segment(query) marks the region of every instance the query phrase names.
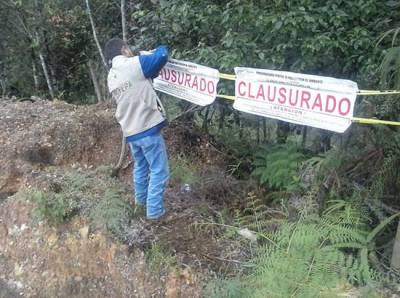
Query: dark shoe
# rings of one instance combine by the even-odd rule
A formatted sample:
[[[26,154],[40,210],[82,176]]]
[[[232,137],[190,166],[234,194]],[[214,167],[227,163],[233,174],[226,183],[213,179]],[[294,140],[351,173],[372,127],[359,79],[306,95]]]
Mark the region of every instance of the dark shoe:
[[[161,225],[166,223],[171,220],[170,216],[167,215],[167,212],[164,212],[162,215],[157,218],[146,218],[146,221],[152,224],[157,225]]]
[[[133,217],[134,216],[136,218],[140,217],[144,217],[146,214],[146,207],[144,205],[140,204],[135,204],[134,209]]]

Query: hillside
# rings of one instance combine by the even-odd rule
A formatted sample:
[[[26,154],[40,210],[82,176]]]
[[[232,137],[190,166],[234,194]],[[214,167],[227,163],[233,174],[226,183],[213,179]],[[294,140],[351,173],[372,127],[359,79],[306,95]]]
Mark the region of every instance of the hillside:
[[[222,210],[228,200],[234,203],[245,189],[223,172],[224,158],[207,138],[192,127],[184,124],[173,124],[165,130],[171,163],[172,177],[166,196],[167,207],[169,211],[168,221],[160,225],[149,224],[142,218],[132,216],[131,172],[131,164],[127,158],[118,178],[111,178],[111,165],[117,161],[120,148],[120,130],[113,117],[112,107],[108,105],[77,106],[55,101],[20,102],[0,101],[0,297],[201,297],[203,282],[219,272],[232,270],[238,264],[225,259],[241,258],[241,252],[234,247],[230,240],[218,237],[218,230],[213,228],[214,237],[209,236],[210,229],[196,227],[196,223],[208,222]],[[185,161],[189,158],[201,166],[193,168]],[[106,213],[114,205],[115,213]]]

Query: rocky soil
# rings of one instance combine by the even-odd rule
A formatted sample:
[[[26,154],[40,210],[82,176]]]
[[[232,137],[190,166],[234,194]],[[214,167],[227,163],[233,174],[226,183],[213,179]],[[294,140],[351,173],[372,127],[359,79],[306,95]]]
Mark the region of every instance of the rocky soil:
[[[86,165],[93,165],[101,163],[112,163],[117,159],[120,140],[120,134],[118,125],[112,117],[113,112],[111,106],[104,105],[88,106],[76,106],[61,102],[40,101],[33,103],[29,101],[16,103],[3,100],[0,101],[0,199],[16,192],[28,176],[34,176],[42,169],[49,166],[56,166],[71,165],[76,162]]]
[[[170,157],[188,155],[199,164],[200,181],[188,191],[178,182],[172,180],[166,194],[166,203],[170,214],[165,224],[155,225],[138,218],[130,222],[131,228],[139,231],[127,241],[120,241],[103,230],[92,227],[87,216],[78,214],[66,223],[59,225],[51,225],[35,216],[35,204],[26,198],[30,189],[38,186],[43,178],[65,171],[76,170],[83,172],[116,162],[119,155],[121,137],[118,124],[114,121],[112,105],[104,104],[89,106],[77,106],[59,102],[39,101],[35,103],[0,101],[0,297],[202,297],[204,282],[222,271],[227,272],[235,268],[242,253],[234,243],[212,234],[219,231],[200,228],[196,225],[221,215],[221,210],[229,200],[231,207],[245,190],[223,171],[224,158],[208,139],[188,124],[172,124],[165,132]],[[150,269],[146,251],[158,243],[164,245],[177,262],[172,268]],[[128,190],[131,186],[131,161],[127,158],[119,177]]]

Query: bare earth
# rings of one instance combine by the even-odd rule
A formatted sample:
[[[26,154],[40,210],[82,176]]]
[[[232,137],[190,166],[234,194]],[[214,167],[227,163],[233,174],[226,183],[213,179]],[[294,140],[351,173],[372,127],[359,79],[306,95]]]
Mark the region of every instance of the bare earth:
[[[118,241],[103,231],[91,227],[88,218],[79,214],[63,225],[53,226],[37,219],[33,212],[35,205],[25,198],[27,191],[46,175],[78,168],[83,171],[115,163],[119,155],[120,137],[119,125],[114,120],[112,106],[105,104],[90,106],[75,106],[60,102],[39,101],[35,103],[0,101],[0,297],[202,297],[204,282],[220,273],[232,271],[238,265],[229,259],[241,258],[241,252],[227,240],[211,235],[210,230],[196,229],[196,223],[203,223],[219,213],[229,200],[230,207],[244,190],[224,172],[224,157],[212,146],[207,138],[188,124],[172,124],[165,132],[170,156],[188,155],[200,165],[201,182],[188,192],[182,191],[182,185],[172,180],[167,191],[166,200],[169,213],[167,221],[161,225],[150,224],[143,220],[132,220],[132,229],[139,229],[139,234],[128,242]],[[176,266],[155,271],[150,269],[145,253],[154,243],[163,243],[178,261]],[[131,164],[127,158],[119,179],[131,188]]]

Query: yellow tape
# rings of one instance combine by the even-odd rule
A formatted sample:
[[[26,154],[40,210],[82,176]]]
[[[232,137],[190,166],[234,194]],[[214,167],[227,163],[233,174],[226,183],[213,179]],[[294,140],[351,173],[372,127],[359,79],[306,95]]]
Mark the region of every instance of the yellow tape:
[[[387,125],[400,126],[400,122],[390,121],[382,120],[378,119],[374,119],[362,118],[354,117],[353,116],[352,121],[355,122],[363,124],[378,124]]]
[[[400,90],[387,90],[383,91],[373,90],[358,90],[360,91],[356,93],[359,95],[366,96],[391,95],[396,94],[400,94]],[[231,74],[220,73],[219,76],[220,78],[228,80],[233,80],[233,82],[236,78],[236,76]]]
[[[365,118],[353,117],[352,122],[363,124],[379,125],[379,124],[383,125],[387,125],[400,126],[400,122],[382,120],[378,119],[371,119]],[[389,95],[396,94],[400,94],[400,91],[396,90],[388,90],[384,91],[372,90],[359,90],[359,92],[357,92],[357,95],[368,96]],[[219,76],[220,78],[230,80],[235,80],[237,76],[230,74],[220,73]],[[235,100],[236,98],[235,96],[218,94],[217,97],[218,97],[230,100]]]
[[[217,94],[217,97],[224,98],[224,99],[233,100],[233,102],[236,98],[235,96],[225,95]]]
[[[364,93],[374,93],[378,91],[374,90],[359,90],[359,92]],[[380,92],[379,90],[378,92]]]
[[[359,92],[357,92],[357,95],[370,96],[387,95],[396,94],[400,94],[400,91],[394,90],[383,91],[367,90],[359,90]]]
[[[236,78],[236,76],[231,74],[220,73],[219,76],[220,78],[230,80],[235,80]]]
[[[361,118],[357,117],[353,117],[352,120],[352,122],[363,124],[379,125],[379,124],[383,125],[387,125],[400,126],[400,122],[390,121],[377,119]],[[237,98],[235,96],[219,94],[218,93],[217,97],[235,101],[234,100]]]

